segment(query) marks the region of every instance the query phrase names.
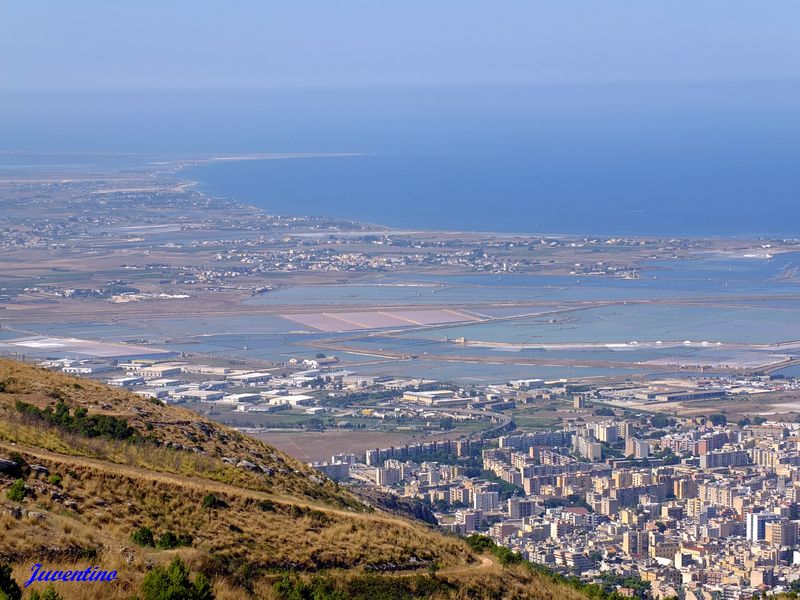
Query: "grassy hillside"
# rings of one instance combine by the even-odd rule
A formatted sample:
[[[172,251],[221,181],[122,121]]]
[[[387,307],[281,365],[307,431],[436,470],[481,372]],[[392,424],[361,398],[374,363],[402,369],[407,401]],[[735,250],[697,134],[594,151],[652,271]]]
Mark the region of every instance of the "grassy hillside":
[[[94,565],[119,572],[117,582],[102,584],[102,598],[128,598],[142,594],[142,580],[149,571],[180,557],[193,573],[202,573],[210,580],[217,598],[537,598],[579,598],[584,596],[520,565],[506,564],[489,554],[478,555],[463,540],[441,534],[425,524],[373,509],[305,465],[265,444],[185,410],[152,402],[130,393],[10,361],[0,360],[0,458],[8,462],[0,463],[0,562],[12,565],[12,576],[20,584],[28,579],[32,564],[43,563],[47,569],[82,569]],[[53,587],[65,598],[97,598],[99,588],[72,582],[56,582]],[[42,591],[46,584],[37,582],[24,592]]]

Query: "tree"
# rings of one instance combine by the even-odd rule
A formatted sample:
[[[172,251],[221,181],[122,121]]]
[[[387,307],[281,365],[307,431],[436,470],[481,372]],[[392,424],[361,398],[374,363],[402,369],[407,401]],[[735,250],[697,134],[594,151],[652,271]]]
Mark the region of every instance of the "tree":
[[[650,424],[652,427],[660,429],[669,426],[670,422],[669,418],[662,414],[658,413],[651,416],[650,420]]]
[[[146,575],[142,583],[141,592],[143,600],[213,600],[214,596],[211,586],[207,578],[202,574],[197,574],[192,582],[189,577],[190,573],[188,568],[179,557],[175,557],[168,567],[156,567]]]
[[[715,426],[723,426],[727,424],[727,417],[722,414],[714,414],[709,417],[710,422]]]
[[[12,570],[10,565],[3,563],[0,566],[0,600],[21,600],[22,594],[21,588],[19,586],[11,577]]]
[[[681,459],[671,451],[667,452],[661,457],[663,460],[663,465],[675,465],[680,463]]]

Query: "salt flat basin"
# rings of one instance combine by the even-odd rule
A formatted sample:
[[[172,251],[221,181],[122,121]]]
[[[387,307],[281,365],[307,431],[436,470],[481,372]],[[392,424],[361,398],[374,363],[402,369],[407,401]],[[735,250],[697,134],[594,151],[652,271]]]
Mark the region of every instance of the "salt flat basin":
[[[351,331],[369,329],[406,327],[453,323],[467,321],[479,321],[478,317],[461,311],[450,309],[433,309],[423,310],[394,310],[338,312],[282,314],[282,317],[321,331]]]
[[[646,304],[628,303],[574,310],[568,313],[568,318],[553,320],[546,316],[464,325],[427,331],[410,332],[402,336],[433,340],[465,338],[472,341],[526,344],[549,343],[600,343],[625,345],[634,340],[640,343],[670,342],[689,342],[712,346],[718,342],[729,343],[768,344],[800,340],[800,312],[791,303],[782,308],[760,307],[730,307],[669,304]]]

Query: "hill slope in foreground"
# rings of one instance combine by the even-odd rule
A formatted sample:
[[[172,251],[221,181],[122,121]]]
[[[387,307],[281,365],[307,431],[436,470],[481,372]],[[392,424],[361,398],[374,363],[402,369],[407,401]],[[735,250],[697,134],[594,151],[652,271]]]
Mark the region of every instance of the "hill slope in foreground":
[[[32,566],[40,562],[45,569],[83,570],[90,566],[117,571],[117,580],[103,583],[55,582],[52,587],[64,598],[114,598],[149,597],[141,585],[148,572],[179,557],[192,572],[209,578],[216,598],[496,598],[567,599],[585,596],[519,564],[507,564],[490,554],[476,554],[464,540],[441,534],[429,526],[372,508],[307,466],[265,444],[181,408],[171,407],[87,380],[69,377],[12,361],[0,360],[0,541],[0,563],[10,563],[13,579],[21,585],[30,578]],[[24,591],[25,596],[48,585],[37,581]]]

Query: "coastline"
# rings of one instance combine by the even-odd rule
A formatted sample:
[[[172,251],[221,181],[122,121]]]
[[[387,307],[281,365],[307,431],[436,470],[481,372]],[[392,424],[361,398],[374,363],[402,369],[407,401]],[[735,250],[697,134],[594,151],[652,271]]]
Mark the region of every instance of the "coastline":
[[[508,230],[495,228],[469,227],[444,227],[439,224],[423,225],[411,225],[392,221],[391,215],[382,221],[329,212],[314,211],[302,214],[283,210],[266,210],[251,201],[241,199],[234,193],[207,189],[215,185],[198,177],[183,180],[191,182],[195,189],[211,197],[229,200],[263,211],[271,215],[290,217],[311,217],[352,222],[375,227],[382,231],[389,230],[400,233],[423,234],[439,233],[449,235],[492,237],[498,239],[531,238],[544,238],[556,240],[575,238],[590,240],[594,239],[681,240],[791,240],[794,236],[777,232],[742,232],[734,234],[715,232],[691,232],[637,233],[621,229],[601,232],[586,230],[569,231],[537,228]],[[375,156],[367,153],[319,153],[310,152],[246,155],[219,155],[211,157],[171,162],[176,165],[173,173],[177,174],[190,168],[232,163],[274,160],[367,157]],[[630,214],[643,214],[639,211],[621,211]],[[413,212],[415,207],[411,204],[408,209]],[[332,208],[337,202],[331,202]]]
[[[554,240],[664,240],[709,241],[713,243],[757,241],[790,241],[800,239],[800,236],[771,232],[745,232],[733,234],[712,233],[673,233],[667,234],[576,231],[562,231],[542,229],[507,231],[488,228],[473,228],[429,226],[404,226],[385,221],[364,220],[325,213],[318,214],[280,211],[267,211],[256,204],[207,189],[208,184],[202,178],[186,176],[185,170],[209,165],[296,159],[370,157],[368,153],[342,152],[287,152],[283,153],[201,154],[184,155],[149,153],[70,153],[57,153],[62,157],[125,157],[126,163],[122,165],[95,165],[89,174],[78,176],[71,169],[40,163],[34,165],[43,172],[30,179],[30,165],[20,166],[18,170],[6,169],[7,173],[0,172],[0,183],[16,185],[72,182],[99,183],[104,182],[131,183],[127,186],[92,192],[99,194],[108,194],[119,191],[136,192],[168,188],[179,192],[190,188],[209,199],[228,201],[271,216],[299,218],[314,218],[352,223],[363,226],[358,235],[366,235],[370,226],[377,233],[391,232],[397,235],[417,235],[436,234],[467,239],[479,237],[500,240],[531,238]],[[773,247],[766,251],[756,251],[742,258],[770,259],[783,252],[781,248]],[[5,151],[4,155],[29,158],[54,155],[32,152],[18,152]]]

